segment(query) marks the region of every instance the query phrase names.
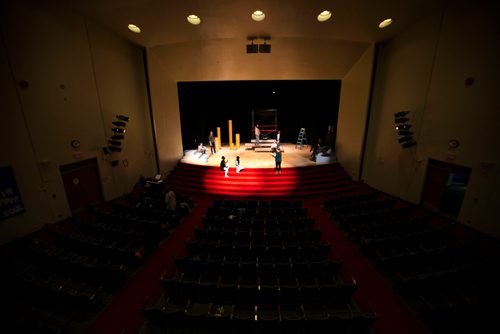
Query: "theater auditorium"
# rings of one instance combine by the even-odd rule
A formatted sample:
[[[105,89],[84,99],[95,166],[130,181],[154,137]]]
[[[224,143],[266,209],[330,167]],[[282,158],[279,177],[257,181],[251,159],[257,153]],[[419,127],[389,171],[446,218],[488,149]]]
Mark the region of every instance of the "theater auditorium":
[[[0,59],[1,82],[0,163],[0,255],[1,295],[0,330],[5,333],[167,334],[188,333],[343,333],[355,334],[500,333],[500,255],[500,154],[498,79],[500,75],[500,6],[495,0],[451,0],[223,1],[6,0],[1,2]]]

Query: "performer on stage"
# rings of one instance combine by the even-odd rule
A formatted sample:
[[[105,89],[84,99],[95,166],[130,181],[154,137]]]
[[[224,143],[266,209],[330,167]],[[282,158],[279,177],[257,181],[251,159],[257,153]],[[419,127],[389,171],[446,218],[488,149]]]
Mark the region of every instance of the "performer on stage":
[[[258,146],[259,145],[260,133],[259,125],[257,124],[255,127],[255,146]]]
[[[199,155],[200,159],[206,152],[206,148],[203,143],[200,143],[198,147],[198,153],[200,153],[200,157]]]
[[[240,158],[241,157],[237,156],[235,162],[235,166],[237,174],[238,173],[245,168],[241,165]]]
[[[220,170],[225,172],[225,177],[228,177],[228,173],[229,167],[227,164],[228,161],[226,160],[225,156],[222,156],[221,159],[220,166]]]
[[[281,168],[282,158],[282,154],[279,148],[279,146],[276,151],[275,158],[275,174],[281,174]]]
[[[203,143],[200,143],[200,145],[198,145],[198,153],[200,153],[200,159],[206,152],[207,154],[207,149]]]
[[[215,138],[213,132],[214,131],[210,131],[208,138],[209,144],[210,145],[211,153],[214,154],[216,153]]]

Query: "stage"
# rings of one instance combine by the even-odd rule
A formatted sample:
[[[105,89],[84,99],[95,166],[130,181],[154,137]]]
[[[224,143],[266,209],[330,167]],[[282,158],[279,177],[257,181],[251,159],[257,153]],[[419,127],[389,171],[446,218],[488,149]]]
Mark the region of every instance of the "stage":
[[[240,164],[246,168],[274,168],[275,164],[274,157],[271,152],[256,152],[251,149],[246,149],[244,142],[239,149],[230,150],[227,144],[222,146],[216,154],[210,154],[210,147],[206,146],[206,154],[202,155],[195,150],[186,150],[181,162],[185,163],[210,166],[219,166],[222,155],[226,158],[230,167],[234,167],[236,156],[240,156]],[[337,162],[334,154],[331,156],[317,156],[317,162],[311,160],[310,145],[303,145],[301,148],[292,143],[282,143],[282,168],[293,167],[314,166],[314,165]]]

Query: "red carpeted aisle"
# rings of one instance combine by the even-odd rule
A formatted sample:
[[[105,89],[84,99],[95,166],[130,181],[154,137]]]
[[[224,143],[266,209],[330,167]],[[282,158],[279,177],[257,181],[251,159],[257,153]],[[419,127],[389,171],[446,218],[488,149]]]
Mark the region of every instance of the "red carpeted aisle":
[[[331,258],[343,260],[343,264],[341,274],[342,278],[349,281],[353,276],[359,285],[359,287],[354,297],[361,309],[366,310],[374,309],[379,316],[373,326],[374,333],[387,334],[423,334],[429,332],[410,310],[403,300],[397,295],[383,278],[371,266],[357,249],[342,232],[333,223],[321,206],[328,197],[318,197],[304,200],[304,207],[307,207],[310,216],[314,217],[317,227],[323,231],[323,237],[332,244]]]

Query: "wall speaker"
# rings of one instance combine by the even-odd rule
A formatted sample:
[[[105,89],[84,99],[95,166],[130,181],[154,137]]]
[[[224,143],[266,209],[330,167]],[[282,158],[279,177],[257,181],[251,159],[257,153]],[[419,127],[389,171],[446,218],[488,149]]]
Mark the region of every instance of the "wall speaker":
[[[271,53],[271,45],[269,44],[259,44],[259,53]]]
[[[256,44],[249,44],[247,45],[246,46],[246,52],[249,53],[258,53],[258,45]]]

